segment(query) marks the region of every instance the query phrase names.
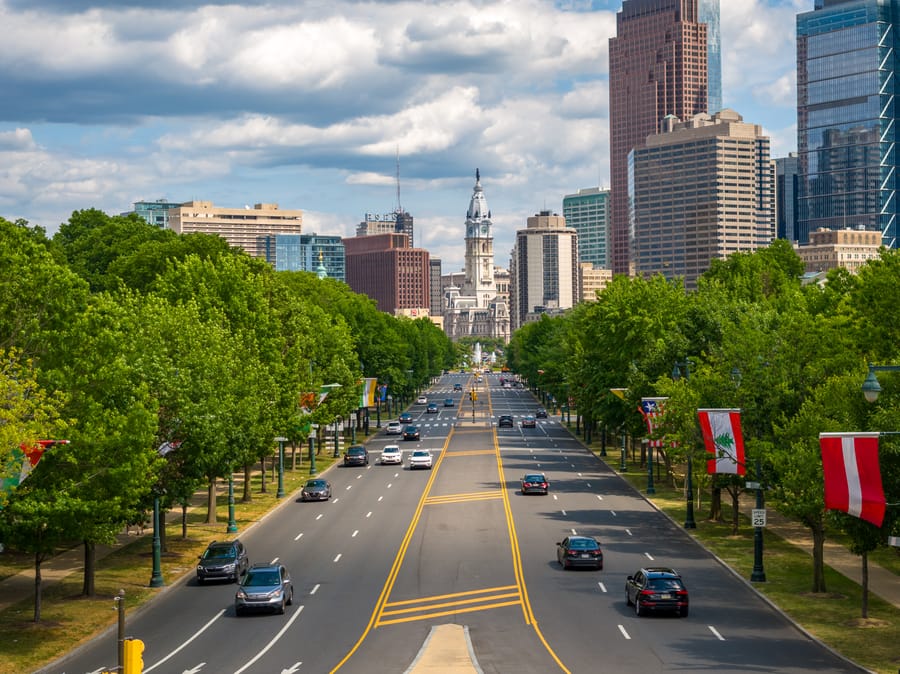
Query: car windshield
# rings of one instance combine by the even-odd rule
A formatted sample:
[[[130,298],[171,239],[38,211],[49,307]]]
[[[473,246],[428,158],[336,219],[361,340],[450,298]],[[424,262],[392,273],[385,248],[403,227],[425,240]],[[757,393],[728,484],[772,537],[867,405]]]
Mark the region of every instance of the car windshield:
[[[360,448],[352,448],[348,450],[348,454],[355,455],[360,455],[364,453],[364,450]]]
[[[652,578],[648,580],[647,587],[654,590],[680,590],[683,586],[681,582],[677,579],[671,578]]]
[[[417,450],[413,452],[413,456],[418,457],[423,457],[428,456],[428,452],[423,450]]]
[[[326,483],[325,482],[324,480],[315,480],[313,481],[309,481],[306,486],[309,488],[320,488],[324,487]]]
[[[526,475],[523,479],[527,482],[545,482],[545,479],[543,475]]]
[[[598,547],[595,541],[588,539],[575,539],[569,541],[569,547],[572,549],[582,549],[586,550],[591,549],[595,549]]]
[[[234,558],[234,553],[232,547],[214,547],[212,548],[208,548],[204,554],[204,559],[217,559]]]
[[[276,571],[261,571],[259,572],[249,572],[245,580],[244,586],[255,587],[280,585],[280,574]]]

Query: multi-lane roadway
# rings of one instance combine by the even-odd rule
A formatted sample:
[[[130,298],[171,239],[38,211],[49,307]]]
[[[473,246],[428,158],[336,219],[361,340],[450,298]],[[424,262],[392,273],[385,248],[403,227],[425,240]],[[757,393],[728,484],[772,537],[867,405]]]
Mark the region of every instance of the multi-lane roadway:
[[[254,562],[281,561],[291,571],[295,588],[294,602],[284,615],[234,616],[234,584],[197,585],[190,573],[141,611],[128,616],[127,633],[146,642],[144,673],[400,673],[410,668],[433,626],[466,625],[477,664],[483,672],[863,672],[805,635],[581,446],[555,419],[538,419],[536,428],[521,428],[521,418],[539,407],[528,390],[500,388],[498,375],[488,375],[478,384],[470,374],[445,374],[425,395],[439,404],[438,413],[426,414],[424,403],[410,408],[422,433],[418,442],[379,433],[367,443],[373,460],[385,444],[400,444],[406,456],[413,448],[429,448],[435,457],[433,470],[411,471],[403,466],[334,467],[323,475],[333,484],[333,497],[329,502],[301,503],[291,499],[241,536]],[[637,617],[624,601],[624,578],[642,566],[671,566],[681,572],[690,591],[692,613],[686,618],[667,616]],[[556,562],[556,542],[573,533],[599,537],[605,552],[604,571],[563,571]],[[116,639],[106,635],[44,672],[72,674],[97,672],[116,664]],[[519,479],[525,471],[544,471],[551,483],[548,496],[520,495]],[[514,415],[514,428],[496,428],[500,414]],[[480,394],[474,408],[467,394],[474,385]],[[442,406],[447,397],[454,397],[454,407]],[[463,392],[453,391],[453,383],[463,383]]]

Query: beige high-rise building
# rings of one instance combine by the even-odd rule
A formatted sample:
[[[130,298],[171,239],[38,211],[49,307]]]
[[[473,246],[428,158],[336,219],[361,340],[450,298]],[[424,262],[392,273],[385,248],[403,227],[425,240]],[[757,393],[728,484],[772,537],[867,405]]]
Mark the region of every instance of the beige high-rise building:
[[[826,272],[832,268],[843,267],[854,273],[868,261],[879,257],[879,250],[883,242],[879,231],[853,229],[833,230],[822,228],[809,234],[810,242],[807,244],[795,245],[794,249],[804,262],[806,272]]]
[[[302,234],[302,210],[280,210],[277,204],[257,203],[251,208],[247,206],[243,208],[226,208],[216,207],[209,201],[190,201],[168,211],[168,226],[178,234],[203,233],[221,236],[230,246],[240,248],[253,257],[265,257],[263,242],[267,236],[279,234]]]
[[[527,219],[527,228],[518,230],[510,264],[510,315],[514,331],[530,320],[535,320],[543,313],[555,313],[569,309],[581,300],[580,291],[578,249],[578,234],[574,228],[567,227],[565,217],[548,211],[542,211]]]
[[[595,267],[592,263],[582,262],[580,266],[581,290],[581,301],[597,301],[597,293],[603,291],[613,278],[613,273],[611,269],[600,267]]]
[[[643,146],[635,148],[629,156],[629,190],[631,245],[636,273],[645,276],[661,273],[668,278],[682,278],[687,289],[695,288],[698,277],[708,269],[713,259],[722,259],[735,252],[750,252],[769,245],[775,234],[774,168],[769,156],[769,141],[759,125],[745,123],[740,115],[727,109],[711,116],[703,112],[682,123],[675,117],[665,118],[661,134],[648,136]]]

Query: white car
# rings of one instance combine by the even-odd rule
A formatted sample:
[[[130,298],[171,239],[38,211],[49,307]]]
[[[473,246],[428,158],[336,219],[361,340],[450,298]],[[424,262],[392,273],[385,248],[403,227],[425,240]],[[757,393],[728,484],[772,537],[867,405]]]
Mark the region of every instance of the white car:
[[[401,435],[403,430],[403,425],[398,421],[394,420],[387,423],[386,430],[386,434],[393,435]]]
[[[417,399],[417,404],[427,404],[428,400],[426,396],[419,396]]]
[[[402,452],[399,446],[395,445],[388,445],[383,448],[380,459],[380,463],[383,465],[392,464],[402,464]]]
[[[430,450],[418,449],[412,452],[409,457],[409,466],[410,470],[418,468],[426,468],[431,469],[433,461]]]

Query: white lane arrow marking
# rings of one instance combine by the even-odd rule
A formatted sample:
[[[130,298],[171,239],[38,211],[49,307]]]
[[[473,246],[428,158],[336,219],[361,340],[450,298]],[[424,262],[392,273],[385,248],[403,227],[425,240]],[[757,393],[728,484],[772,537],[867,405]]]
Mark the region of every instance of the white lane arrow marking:
[[[293,674],[298,671],[299,668],[302,664],[302,662],[297,662],[288,669],[282,669],[280,674]]]
[[[206,663],[204,662],[199,664],[193,668],[189,670],[185,670],[184,669],[183,674],[197,674],[202,668]]]

